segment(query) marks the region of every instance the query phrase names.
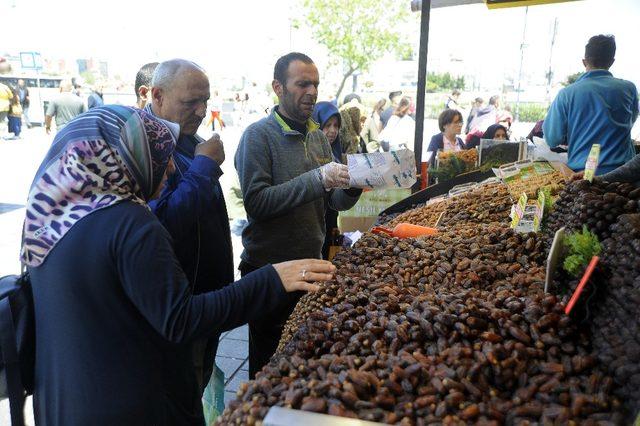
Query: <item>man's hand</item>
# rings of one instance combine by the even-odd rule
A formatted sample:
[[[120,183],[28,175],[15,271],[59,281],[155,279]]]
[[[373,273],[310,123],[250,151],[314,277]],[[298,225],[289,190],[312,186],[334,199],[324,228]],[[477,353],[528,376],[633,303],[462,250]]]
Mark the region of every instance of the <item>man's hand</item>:
[[[46,134],[49,135],[51,131],[51,128],[49,127],[45,127]]]
[[[350,181],[348,169],[347,165],[342,164],[335,162],[331,162],[319,168],[322,183],[325,189],[342,188],[348,188]]]
[[[287,292],[298,291],[316,291],[320,287],[316,284],[311,284],[314,282],[326,281],[332,279],[336,268],[333,264],[327,261],[315,259],[303,259],[284,262],[273,265],[281,280],[284,288]]]
[[[197,145],[195,149],[195,155],[203,155],[211,159],[216,162],[220,166],[224,162],[225,158],[224,147],[219,135],[215,132],[212,137],[208,140]]]

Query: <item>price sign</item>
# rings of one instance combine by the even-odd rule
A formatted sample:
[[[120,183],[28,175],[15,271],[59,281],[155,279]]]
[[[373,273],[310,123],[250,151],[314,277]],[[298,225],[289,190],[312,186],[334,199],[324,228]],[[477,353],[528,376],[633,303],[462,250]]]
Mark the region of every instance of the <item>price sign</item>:
[[[592,182],[594,176],[596,172],[598,164],[600,152],[600,144],[593,144],[592,146],[585,165],[584,175],[584,179]]]
[[[545,196],[544,192],[540,190],[539,193],[536,206],[536,211],[534,217],[533,224],[534,232],[539,232],[543,217],[544,213],[544,209],[546,196]]]
[[[523,193],[520,197],[517,204],[514,207],[514,211],[512,220],[511,224],[511,228],[516,228],[518,224],[524,215],[528,199],[526,193]]]

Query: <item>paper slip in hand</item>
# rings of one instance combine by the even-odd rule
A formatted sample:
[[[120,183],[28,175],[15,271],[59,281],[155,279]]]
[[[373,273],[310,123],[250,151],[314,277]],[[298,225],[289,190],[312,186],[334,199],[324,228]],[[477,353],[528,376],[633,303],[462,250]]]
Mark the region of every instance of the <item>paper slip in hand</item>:
[[[380,152],[360,154],[351,154],[347,155],[347,161],[350,178],[350,187],[363,188],[373,188],[377,189],[388,188],[410,188],[416,181],[416,166],[414,153],[410,150],[404,149],[398,151],[386,152],[380,153]]]

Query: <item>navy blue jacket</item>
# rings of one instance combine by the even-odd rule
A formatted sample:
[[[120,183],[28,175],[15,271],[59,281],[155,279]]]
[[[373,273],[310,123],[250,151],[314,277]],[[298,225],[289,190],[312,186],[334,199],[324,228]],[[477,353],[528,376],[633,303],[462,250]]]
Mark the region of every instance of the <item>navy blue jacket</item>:
[[[204,425],[200,395],[195,379],[187,380],[194,375],[189,352],[185,352],[186,360],[175,358],[175,349],[195,340],[217,335],[279,308],[286,294],[276,271],[269,265],[218,291],[194,296],[173,251],[170,236],[154,215],[143,206],[130,202],[123,202],[92,213],[77,223],[51,251],[42,265],[29,269],[33,290],[36,326],[36,353],[34,407],[36,424],[51,426],[118,425]]]
[[[173,238],[176,255],[190,282],[195,286],[194,290],[196,294],[221,288],[234,281],[233,266],[233,258],[228,216],[225,201],[219,181],[222,171],[214,161],[205,156],[195,156],[195,146],[202,141],[195,136],[181,135],[173,157],[177,171],[168,179],[167,184],[159,199],[149,204],[154,212]]]

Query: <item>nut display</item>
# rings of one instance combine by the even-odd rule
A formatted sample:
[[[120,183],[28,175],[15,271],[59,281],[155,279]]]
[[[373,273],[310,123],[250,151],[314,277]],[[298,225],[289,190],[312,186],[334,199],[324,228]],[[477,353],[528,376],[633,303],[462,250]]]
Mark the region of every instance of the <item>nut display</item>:
[[[549,215],[545,227],[549,245],[556,231],[564,225],[569,231],[581,230],[583,223],[592,232],[596,234],[601,241],[610,236],[610,228],[621,214],[640,213],[640,189],[635,189],[631,183],[619,183],[597,182],[591,183],[584,180],[569,183],[561,193],[554,206],[554,211]]]
[[[543,233],[518,234],[509,228],[509,211],[513,202],[506,184],[489,184],[433,205],[421,206],[398,215],[387,224],[391,227],[403,222],[432,227],[442,213],[437,236],[402,239],[367,233],[352,247],[343,249],[333,260],[337,270],[333,280],[320,284],[320,290],[303,296],[287,322],[277,352],[253,381],[241,384],[236,399],[231,401],[217,423],[227,425],[259,424],[272,405],[399,425],[454,424],[628,424],[640,407],[640,321],[636,317],[640,294],[640,191],[627,184],[582,182],[569,183],[562,191]],[[590,308],[587,320],[563,314],[569,294],[544,293],[546,248],[556,229],[564,225],[570,230],[580,229],[584,223],[603,240],[602,273],[597,275],[593,301],[580,302]]]
[[[438,224],[440,226],[462,226],[466,225],[496,223],[506,224],[510,223],[509,213],[513,203],[506,186],[501,183],[480,186],[470,191],[434,204],[419,207],[400,214],[385,225],[391,227],[404,222],[425,226],[434,226],[443,211],[444,213]]]
[[[252,382],[243,384],[220,420],[220,424],[251,424],[259,422],[273,405],[393,424],[464,423],[470,422],[508,424],[528,422],[552,423],[583,422],[621,422],[620,403],[612,393],[612,381],[589,352],[589,339],[563,312],[563,306],[555,296],[544,293],[543,244],[536,234],[517,234],[505,227],[481,225],[445,231],[434,237],[404,240],[368,234],[353,247],[339,254],[335,261],[338,268],[335,280],[324,284],[320,291],[303,297],[290,318],[277,353]]]
[[[524,180],[515,180],[508,183],[509,191],[513,199],[518,199],[522,193],[526,193],[528,198],[532,199],[538,197],[538,189],[545,187],[549,187],[551,195],[555,195],[559,193],[564,186],[564,177],[559,171],[555,171],[542,175],[532,176]]]
[[[603,258],[608,275],[607,280],[598,286],[598,303],[593,305],[593,321],[590,323],[594,352],[615,380],[615,393],[626,402],[628,411],[635,414],[640,408],[640,320],[637,314],[640,299],[640,214],[621,215],[619,219],[611,228],[611,237],[603,242],[603,249],[608,255]]]

